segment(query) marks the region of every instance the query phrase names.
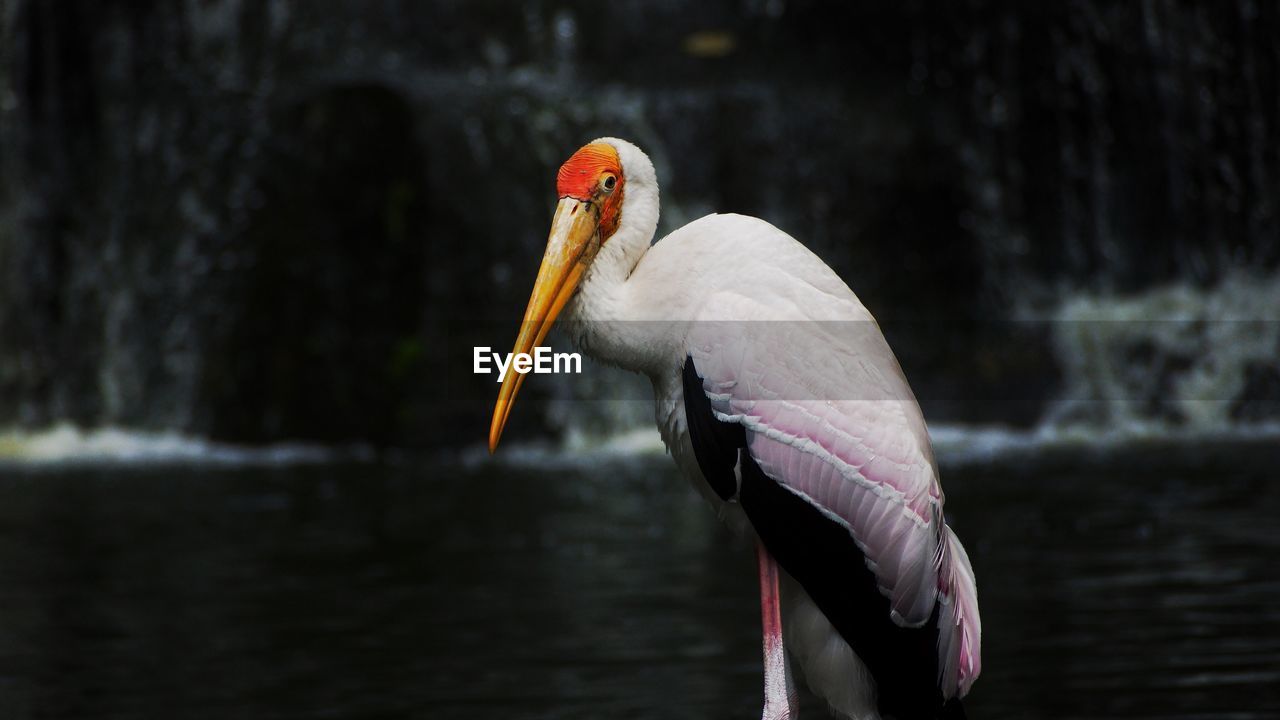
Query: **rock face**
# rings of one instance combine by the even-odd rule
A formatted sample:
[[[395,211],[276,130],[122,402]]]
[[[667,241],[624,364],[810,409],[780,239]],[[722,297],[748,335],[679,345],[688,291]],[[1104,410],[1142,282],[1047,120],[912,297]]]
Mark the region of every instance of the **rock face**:
[[[664,185],[664,231],[714,210],[759,214],[804,241],[836,268],[880,319],[932,420],[1034,423],[1085,367],[1079,322],[1095,322],[1062,309],[1184,288],[1203,298],[1227,278],[1255,277],[1237,286],[1267,288],[1280,260],[1280,14],[1274,3],[1082,2],[1039,6],[1010,2],[859,4],[759,0],[713,3],[298,3],[279,0],[182,3],[0,1],[0,426],[73,422],[175,428],[243,442],[295,438],[399,444],[473,442],[482,436],[495,387],[470,373],[472,346],[510,344],[546,236],[555,167],[583,142],[604,133],[631,138],[652,154]],[[1264,421],[1280,414],[1275,372],[1250,352],[1241,397],[1214,398],[1238,408],[1231,421]],[[517,423],[546,424],[546,403],[614,379],[599,372],[585,379],[529,383]],[[1280,321],[1261,304],[1251,320]],[[1162,421],[1195,422],[1165,407]]]

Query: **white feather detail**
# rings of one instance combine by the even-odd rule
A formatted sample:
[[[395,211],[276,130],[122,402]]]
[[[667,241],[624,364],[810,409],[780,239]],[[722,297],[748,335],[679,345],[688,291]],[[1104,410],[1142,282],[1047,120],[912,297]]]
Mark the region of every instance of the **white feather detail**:
[[[941,574],[938,652],[939,656],[939,684],[945,698],[964,697],[981,672],[981,620],[978,612],[976,583],[969,558],[963,546],[950,528],[944,526],[944,547],[941,557]]]
[[[806,682],[814,693],[826,700],[833,713],[848,720],[879,720],[874,680],[865,666],[804,590],[783,572],[782,595],[786,614],[783,625],[784,640],[789,652],[799,665]]]

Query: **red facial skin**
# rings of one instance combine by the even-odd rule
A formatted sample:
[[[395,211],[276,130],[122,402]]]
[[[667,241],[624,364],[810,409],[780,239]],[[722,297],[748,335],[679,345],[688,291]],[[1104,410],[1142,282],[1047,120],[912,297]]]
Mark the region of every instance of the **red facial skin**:
[[[624,191],[624,180],[620,160],[615,149],[606,143],[594,143],[582,147],[563,164],[557,175],[557,187],[559,198],[570,197],[578,200],[599,202],[601,211],[599,229],[602,244],[617,231]],[[605,190],[604,181],[608,174],[616,178],[616,183],[611,192]]]

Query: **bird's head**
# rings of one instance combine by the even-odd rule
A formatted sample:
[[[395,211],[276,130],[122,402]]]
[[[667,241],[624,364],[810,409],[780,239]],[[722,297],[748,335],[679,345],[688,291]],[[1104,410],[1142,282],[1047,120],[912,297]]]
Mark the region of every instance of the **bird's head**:
[[[529,353],[542,343],[556,319],[572,297],[603,248],[618,234],[623,221],[623,204],[628,190],[629,172],[641,197],[627,207],[627,215],[637,205],[637,216],[647,214],[642,210],[652,204],[652,221],[647,231],[650,238],[656,225],[657,189],[652,164],[638,148],[624,141],[605,137],[586,145],[573,154],[561,167],[557,175],[558,200],[547,245],[512,353]],[[490,452],[495,450],[524,377],[521,373],[511,372],[504,378],[492,419],[489,437]],[[616,261],[623,261],[628,254],[618,247]],[[642,238],[646,248],[649,238]]]

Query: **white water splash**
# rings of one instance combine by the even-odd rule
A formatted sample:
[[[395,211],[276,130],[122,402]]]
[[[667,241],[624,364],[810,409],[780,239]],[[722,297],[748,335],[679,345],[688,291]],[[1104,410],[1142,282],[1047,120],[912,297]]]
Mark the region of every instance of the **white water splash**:
[[[177,463],[207,465],[280,465],[328,462],[370,454],[366,448],[335,449],[312,444],[283,443],[260,447],[250,447],[214,442],[172,431],[152,432],[114,427],[86,430],[64,423],[41,431],[13,430],[0,432],[0,465],[40,466],[121,464],[132,465]]]
[[[1030,461],[1040,456],[1065,453],[1106,457],[1141,447],[1150,452],[1153,448],[1202,447],[1225,443],[1280,443],[1280,422],[1242,426],[1172,429],[1151,424],[1136,423],[1120,427],[1085,425],[1054,426],[1047,424],[1026,430],[995,426],[930,425],[930,433],[937,460],[942,466],[995,465]]]
[[[1280,403],[1275,397],[1251,397],[1250,373],[1277,372],[1280,362],[1280,275],[1264,277],[1241,273],[1225,278],[1216,288],[1201,289],[1179,284],[1128,297],[1086,296],[1072,298],[1062,305],[1053,326],[1056,353],[1063,367],[1066,388],[1062,399],[1054,405],[1046,419],[1049,426],[1097,424],[1127,432],[1156,432],[1166,429],[1188,428],[1206,432],[1223,432],[1234,426],[1274,420],[1275,406],[1257,411],[1264,421],[1248,417],[1249,403]]]
[[[366,446],[335,448],[297,442],[254,447],[215,442],[175,432],[151,432],[112,427],[86,431],[65,423],[43,431],[0,431],[0,467],[59,467],[81,465],[140,465],[181,464],[199,466],[278,466],[373,460],[374,452]],[[1189,446],[1232,441],[1280,443],[1280,422],[1207,431],[1190,428],[1174,430],[1135,424],[1122,429],[1085,426],[1054,427],[1047,425],[1032,429],[950,424],[931,424],[930,433],[938,462],[944,466],[1022,462],[1044,453],[1077,450],[1094,454],[1120,452],[1131,446],[1162,444]],[[543,468],[596,466],[604,462],[665,455],[665,448],[655,427],[642,427],[597,438],[575,435],[562,441],[509,442],[492,458],[481,443],[462,450],[457,457],[468,465],[496,462],[517,466]]]

